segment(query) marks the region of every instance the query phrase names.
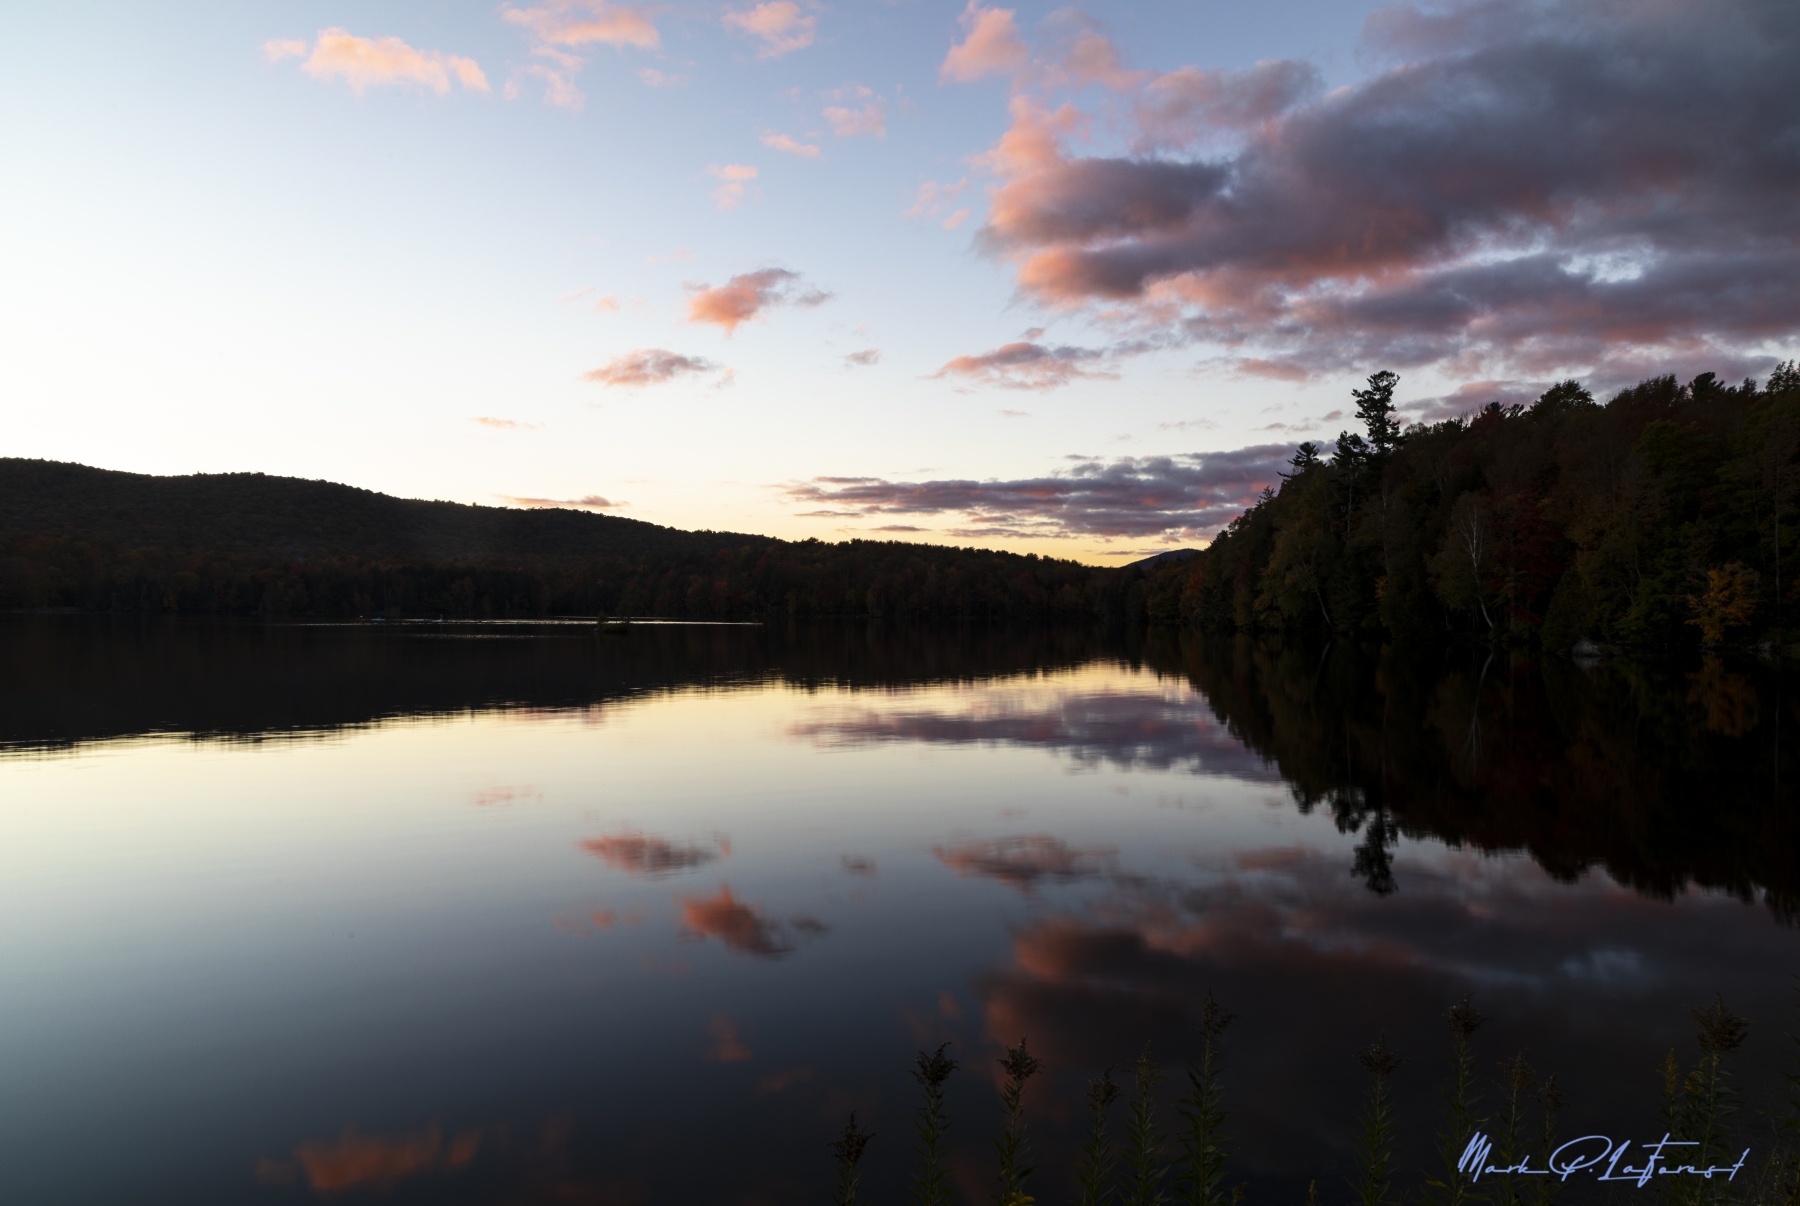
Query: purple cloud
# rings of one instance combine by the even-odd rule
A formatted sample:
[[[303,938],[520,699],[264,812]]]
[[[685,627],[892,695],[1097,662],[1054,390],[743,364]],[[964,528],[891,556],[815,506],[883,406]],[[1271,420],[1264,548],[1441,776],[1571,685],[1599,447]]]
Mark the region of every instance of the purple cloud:
[[[979,244],[1014,264],[1025,293],[1057,306],[1092,306],[1161,333],[1228,346],[1264,375],[1302,375],[1355,367],[1437,364],[1469,377],[1587,375],[1603,386],[1685,363],[1732,373],[1767,365],[1776,346],[1800,334],[1800,227],[1791,216],[1800,190],[1800,91],[1791,78],[1800,50],[1800,9],[1789,0],[1680,0],[1625,7],[1605,0],[1478,0],[1434,10],[1399,4],[1371,17],[1364,50],[1387,67],[1365,81],[1313,99],[1317,77],[1295,64],[1269,64],[1239,75],[1184,69],[1135,81],[1136,154],[1074,154],[1068,147],[1087,125],[1075,111],[1029,95],[1014,98],[1012,130],[986,159],[1000,178]],[[1212,155],[1180,159],[1170,151],[1229,141]]]
[[[823,477],[787,488],[788,498],[836,516],[853,507],[860,516],[958,514],[969,517],[969,525],[951,531],[964,538],[1179,535],[1183,539],[1206,539],[1252,503],[1265,486],[1274,484],[1293,449],[1287,444],[1269,444],[1222,452],[1119,459],[1109,463],[1084,459],[1065,472],[1041,478],[1007,481],[954,480],[908,483],[875,478]]]

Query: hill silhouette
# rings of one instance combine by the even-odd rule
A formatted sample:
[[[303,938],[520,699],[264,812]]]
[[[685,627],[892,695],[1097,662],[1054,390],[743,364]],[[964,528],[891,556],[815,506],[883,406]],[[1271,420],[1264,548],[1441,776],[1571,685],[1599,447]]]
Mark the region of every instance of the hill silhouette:
[[[684,531],[636,520],[569,509],[528,510],[399,498],[332,482],[246,473],[155,476],[52,461],[0,458],[0,532],[48,536],[78,536],[131,548],[232,557],[295,558],[352,557],[373,561],[410,560],[465,563],[510,562],[517,565],[564,566],[605,558],[637,558],[679,552],[707,553],[772,540],[746,534]]]
[[[529,617],[594,614],[703,618],[827,615],[840,616],[1118,617],[1143,610],[1142,573],[998,551],[889,541],[797,542],[743,533],[690,531],[568,509],[525,510],[397,498],[336,483],[245,473],[161,477],[50,461],[0,457],[0,609],[289,616],[443,615],[453,617]]]

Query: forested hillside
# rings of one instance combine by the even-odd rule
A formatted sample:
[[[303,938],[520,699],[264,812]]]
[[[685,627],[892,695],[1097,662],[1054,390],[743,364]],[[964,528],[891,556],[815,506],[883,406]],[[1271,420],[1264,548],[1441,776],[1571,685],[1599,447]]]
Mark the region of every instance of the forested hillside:
[[[681,553],[705,554],[771,540],[742,534],[682,531],[640,521],[570,509],[528,510],[398,498],[337,483],[247,473],[159,476],[104,470],[76,464],[0,458],[0,533],[83,538],[122,548],[252,559],[356,558],[367,561],[409,560],[567,566],[607,557],[633,558]]]
[[[1341,434],[1332,451],[1301,444],[1283,481],[1234,522],[1197,558],[1155,572],[1147,603],[1151,620],[1226,628],[1361,635],[1407,641],[1463,637],[1567,649],[1580,640],[1641,647],[1779,639],[1797,614],[1800,465],[1800,374],[1790,360],[1761,388],[1753,380],[1729,387],[1707,372],[1683,386],[1672,376],[1647,380],[1600,405],[1574,380],[1555,385],[1529,407],[1491,404],[1474,416],[1402,428],[1394,411],[1395,374],[1380,372],[1354,394],[1364,432]]]
[[[1142,575],[1011,553],[895,542],[788,542],[755,535],[686,531],[570,510],[519,510],[400,499],[333,483],[245,474],[156,477],[50,462],[0,458],[0,608],[250,615],[522,617],[594,613],[723,618],[781,615],[1080,617],[1142,615]]]
[[[1363,432],[1341,434],[1331,450],[1302,443],[1283,479],[1203,550],[1114,569],[993,551],[893,542],[790,542],[743,534],[685,531],[569,510],[530,511],[400,499],[330,483],[247,474],[159,478],[42,461],[0,460],[0,607],[215,614],[529,616],[596,613],[727,618],[781,615],[1055,617],[1120,620],[1381,640],[1533,643],[1563,651],[1584,638],[1607,646],[1662,647],[1782,641],[1799,616],[1800,372],[1788,361],[1765,384],[1652,378],[1600,404],[1576,381],[1558,383],[1529,407],[1491,404],[1472,417],[1401,427],[1393,399],[1398,377],[1383,371],[1354,393]]]

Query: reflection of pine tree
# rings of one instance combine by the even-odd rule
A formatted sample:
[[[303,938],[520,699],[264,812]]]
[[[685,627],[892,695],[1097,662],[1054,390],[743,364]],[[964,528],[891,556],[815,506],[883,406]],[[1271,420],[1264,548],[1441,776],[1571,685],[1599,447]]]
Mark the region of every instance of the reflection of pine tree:
[[[1232,734],[1279,773],[1300,813],[1327,815],[1356,845],[1353,867],[1359,881],[1381,890],[1397,883],[1397,840],[1430,838],[1489,851],[1525,851],[1559,880],[1599,867],[1646,896],[1665,899],[1694,884],[1757,900],[1781,919],[1800,916],[1800,812],[1790,807],[1800,766],[1800,709],[1778,701],[1783,679],[1754,663],[1703,665],[1690,675],[1672,663],[1611,659],[1585,669],[1561,657],[1525,658],[1478,646],[1465,657],[1422,657],[1401,645],[1376,651],[1343,639],[1326,646],[1204,634],[1152,634],[1145,647],[1148,664],[1193,681]],[[1651,824],[1640,809],[1647,800],[1658,802]]]
[[[1379,896],[1387,896],[1397,891],[1397,884],[1393,871],[1390,850],[1397,841],[1398,831],[1391,817],[1384,808],[1375,812],[1366,823],[1363,841],[1355,847],[1352,874],[1363,881],[1368,890]]]

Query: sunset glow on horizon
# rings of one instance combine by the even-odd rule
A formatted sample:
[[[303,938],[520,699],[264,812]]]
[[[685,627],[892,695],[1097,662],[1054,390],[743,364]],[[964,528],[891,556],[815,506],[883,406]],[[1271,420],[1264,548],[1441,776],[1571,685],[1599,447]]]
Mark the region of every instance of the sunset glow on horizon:
[[[1204,542],[1270,485],[1300,440],[1327,442],[1355,422],[1349,391],[1378,369],[1398,371],[1403,418],[1432,422],[1581,378],[1598,396],[1651,375],[1759,377],[1800,350],[1800,94],[1791,81],[1800,10],[1781,0],[1416,4],[1150,2],[1079,8],[942,3],[642,5],[593,1],[38,7],[9,13],[0,45],[7,123],[0,331],[10,455],[157,474],[256,471],[489,506],[565,506],[683,528],[999,547],[1107,565]]]

